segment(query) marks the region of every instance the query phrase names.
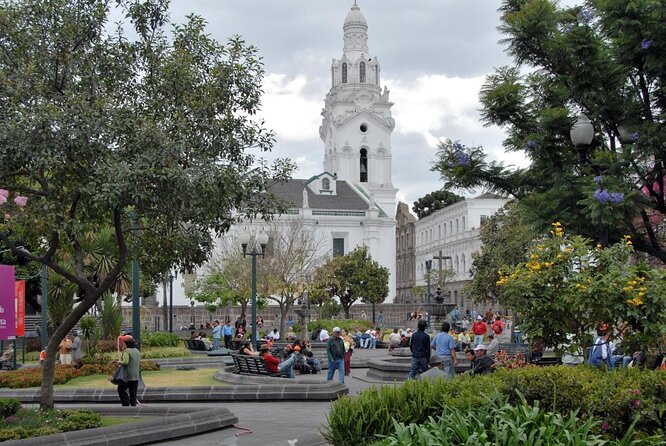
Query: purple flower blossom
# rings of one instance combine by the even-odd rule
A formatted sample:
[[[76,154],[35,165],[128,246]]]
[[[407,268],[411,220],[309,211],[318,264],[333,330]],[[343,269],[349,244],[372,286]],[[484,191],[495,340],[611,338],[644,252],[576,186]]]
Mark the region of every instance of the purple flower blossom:
[[[456,151],[459,151],[464,149],[464,145],[461,144],[457,142],[453,144],[454,149],[456,149]]]
[[[582,9],[578,15],[579,22],[580,22],[587,25],[588,24],[593,20],[595,16],[593,12],[591,10],[587,9]]]
[[[459,166],[468,166],[470,163],[471,159],[470,155],[466,153],[461,150],[456,150],[453,154],[453,155],[457,162]]]
[[[0,196],[0,205],[2,205],[6,203],[7,202],[7,198],[5,196],[1,195]]]
[[[633,132],[629,135],[629,139],[633,142],[637,142],[639,139],[639,133],[637,132]]]
[[[532,140],[528,140],[527,145],[527,146],[529,149],[533,149],[536,148],[537,144],[536,142]]]
[[[641,48],[645,50],[649,49],[651,46],[654,40],[644,39],[641,42]]]
[[[448,167],[449,169],[453,169],[455,165],[454,164],[453,162],[448,162]]]
[[[9,191],[4,189],[0,189],[0,195],[1,197],[8,198],[9,194]]]
[[[594,182],[599,185],[602,181],[602,176],[595,176],[594,178]]]
[[[599,188],[595,191],[593,197],[601,203],[605,203],[609,201],[610,197],[610,194],[604,189]]]
[[[609,202],[614,205],[617,205],[623,202],[625,194],[621,192],[611,192],[609,195]]]
[[[21,207],[24,207],[27,203],[27,197],[21,196],[17,196],[14,198],[14,202],[17,206]]]
[[[617,205],[622,203],[624,199],[625,195],[623,192],[609,192],[604,189],[598,188],[594,193],[594,198],[602,204],[609,203],[613,205]]]
[[[632,405],[633,408],[636,409],[640,407],[641,403],[641,401],[637,399],[635,400],[633,400]]]
[[[608,423],[604,421],[601,425],[601,429],[605,431],[609,429],[610,427]]]

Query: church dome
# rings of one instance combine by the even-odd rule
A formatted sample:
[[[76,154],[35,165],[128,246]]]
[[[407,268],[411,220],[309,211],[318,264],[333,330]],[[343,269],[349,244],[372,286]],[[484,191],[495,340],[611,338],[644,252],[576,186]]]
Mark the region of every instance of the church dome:
[[[359,6],[355,3],[352,7],[350,11],[347,15],[345,20],[344,27],[357,25],[365,26],[367,29],[367,24],[366,20],[364,16],[360,10]]]

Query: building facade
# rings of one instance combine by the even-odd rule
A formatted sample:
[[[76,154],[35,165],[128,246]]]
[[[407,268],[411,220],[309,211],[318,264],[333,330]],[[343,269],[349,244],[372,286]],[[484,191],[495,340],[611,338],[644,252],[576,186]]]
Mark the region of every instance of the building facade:
[[[395,303],[412,303],[412,292],[415,285],[415,225],[416,217],[411,213],[407,204],[400,202],[397,207],[396,214],[396,234],[395,238],[396,248],[396,294]]]
[[[432,270],[452,269],[454,276],[448,279],[442,288],[445,294],[451,293],[449,298],[462,310],[475,307],[464,294],[464,287],[471,279],[472,254],[481,250],[482,244],[480,236],[480,229],[487,219],[508,202],[508,199],[492,194],[484,194],[475,198],[466,199],[436,211],[424,218],[417,220],[414,225],[415,237],[415,285],[426,287],[426,260],[432,260]],[[437,285],[431,284],[433,295]],[[422,303],[427,297],[420,297]],[[419,295],[412,298],[419,300]]]

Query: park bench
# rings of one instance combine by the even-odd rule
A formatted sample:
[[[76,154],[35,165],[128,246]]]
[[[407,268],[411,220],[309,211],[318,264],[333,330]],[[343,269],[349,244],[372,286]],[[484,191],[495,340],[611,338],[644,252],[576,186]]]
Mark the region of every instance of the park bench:
[[[248,375],[262,375],[276,377],[286,377],[285,375],[281,375],[270,371],[267,364],[263,358],[259,356],[252,356],[236,354],[231,354],[235,366],[237,374]]]
[[[207,348],[205,343],[201,340],[185,339],[184,341],[185,345],[189,350],[202,351],[208,351],[209,349]]]

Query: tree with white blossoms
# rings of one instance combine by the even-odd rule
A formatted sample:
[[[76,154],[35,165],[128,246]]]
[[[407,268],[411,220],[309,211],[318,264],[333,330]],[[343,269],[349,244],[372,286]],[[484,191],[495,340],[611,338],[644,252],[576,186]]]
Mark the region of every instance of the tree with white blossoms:
[[[0,225],[0,241],[15,254],[40,263],[78,287],[80,300],[55,331],[47,345],[41,391],[41,408],[52,408],[54,367],[58,344],[88,310],[113,286],[132,254],[139,259],[142,271],[151,273],[154,279],[174,267],[191,270],[205,262],[213,246],[213,237],[223,234],[237,221],[231,211],[241,209],[243,217],[270,216],[280,208],[268,190],[273,182],[287,179],[294,167],[290,161],[280,159],[271,166],[259,161],[260,153],[271,149],[274,137],[254,115],[260,106],[263,68],[256,49],[235,36],[223,45],[208,36],[204,19],[191,14],[183,24],[169,25],[168,0],[23,0],[0,0],[0,190],[4,219]],[[87,236],[109,228],[113,231],[113,257],[104,277],[86,273]],[[109,24],[112,10],[121,11],[131,33]],[[35,243],[24,249],[13,242],[12,234],[20,234]]]

